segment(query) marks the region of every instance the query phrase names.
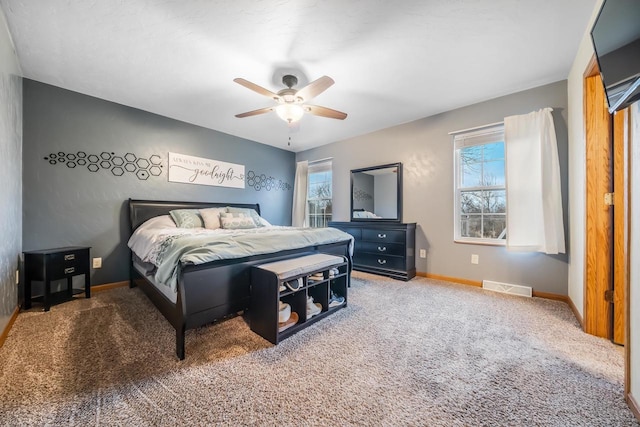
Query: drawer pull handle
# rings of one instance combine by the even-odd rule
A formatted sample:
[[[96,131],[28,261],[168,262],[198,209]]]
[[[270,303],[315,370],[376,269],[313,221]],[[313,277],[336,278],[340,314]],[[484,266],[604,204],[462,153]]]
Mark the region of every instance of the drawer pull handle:
[[[386,247],[382,247],[378,246],[378,250],[381,252],[385,252],[386,251]]]
[[[383,265],[386,264],[386,260],[381,260],[379,259],[377,260],[379,264]]]
[[[64,260],[67,261],[74,260],[75,258],[75,254],[66,254],[68,255],[64,255]]]
[[[386,234],[378,234],[378,237],[382,239],[386,238],[387,237]]]
[[[75,271],[75,267],[68,267],[70,268],[65,268],[64,271],[65,274],[69,274],[74,272]]]

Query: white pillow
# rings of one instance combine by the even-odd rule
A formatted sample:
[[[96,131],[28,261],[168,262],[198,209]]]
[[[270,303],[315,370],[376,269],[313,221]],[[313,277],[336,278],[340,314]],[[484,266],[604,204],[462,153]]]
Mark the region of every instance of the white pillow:
[[[145,229],[152,228],[177,228],[176,224],[172,218],[168,215],[161,215],[163,216],[154,217],[150,219],[143,223],[140,227],[144,227]]]
[[[262,217],[259,217],[261,224],[261,226],[266,227],[272,226],[272,224],[267,221],[267,220]]]
[[[226,206],[221,208],[207,208],[199,210],[202,217],[204,221],[205,228],[213,230],[221,228],[221,224],[220,219],[221,214],[226,213]]]

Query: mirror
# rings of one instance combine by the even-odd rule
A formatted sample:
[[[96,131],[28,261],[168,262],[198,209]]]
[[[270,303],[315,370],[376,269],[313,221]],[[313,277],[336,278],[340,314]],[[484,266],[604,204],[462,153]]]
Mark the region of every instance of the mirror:
[[[402,163],[397,163],[351,170],[351,221],[392,221],[401,222],[402,218]]]

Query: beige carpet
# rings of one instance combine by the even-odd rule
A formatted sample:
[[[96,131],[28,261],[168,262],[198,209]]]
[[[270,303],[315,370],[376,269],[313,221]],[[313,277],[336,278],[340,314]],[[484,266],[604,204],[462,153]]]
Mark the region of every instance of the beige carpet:
[[[174,356],[174,331],[139,289],[122,288],[96,294],[89,300],[80,299],[52,307],[48,313],[33,310],[19,315],[0,353],[0,425],[201,425],[312,426],[319,425],[400,426],[638,426],[623,399],[623,352],[608,341],[583,334],[566,304],[548,300],[508,296],[461,285],[418,278],[407,283],[355,272],[347,308],[274,346],[251,332],[242,316],[186,333],[186,361],[179,362]]]

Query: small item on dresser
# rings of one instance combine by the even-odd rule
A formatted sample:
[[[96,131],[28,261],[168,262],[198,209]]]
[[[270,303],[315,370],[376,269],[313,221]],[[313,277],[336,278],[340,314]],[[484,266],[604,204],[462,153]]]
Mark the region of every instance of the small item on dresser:
[[[291,314],[289,318],[286,322],[282,323],[278,323],[278,331],[279,333],[284,331],[294,325],[298,322],[299,318],[298,314],[295,312],[291,312]]]
[[[279,315],[278,322],[280,323],[284,323],[288,321],[291,315],[291,309],[290,305],[281,301],[279,301]]]

